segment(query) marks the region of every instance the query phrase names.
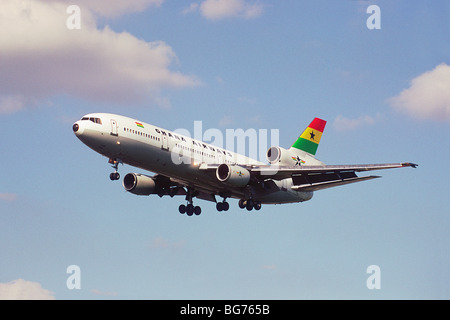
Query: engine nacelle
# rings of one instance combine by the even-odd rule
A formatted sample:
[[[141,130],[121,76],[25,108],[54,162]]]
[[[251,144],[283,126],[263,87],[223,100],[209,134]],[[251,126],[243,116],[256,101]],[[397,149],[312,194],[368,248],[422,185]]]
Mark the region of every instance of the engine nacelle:
[[[236,165],[220,164],[216,171],[216,176],[219,181],[226,183],[232,186],[241,187],[246,186],[250,180],[250,172],[246,169]]]
[[[281,147],[277,146],[278,147],[270,147],[267,152],[266,157],[269,163],[273,165],[292,165],[293,163],[292,156],[289,152],[289,151]]]
[[[153,194],[156,188],[156,184],[154,179],[148,176],[140,174],[132,173],[128,173],[123,180],[123,185],[126,191],[130,192],[137,195],[148,195]]]

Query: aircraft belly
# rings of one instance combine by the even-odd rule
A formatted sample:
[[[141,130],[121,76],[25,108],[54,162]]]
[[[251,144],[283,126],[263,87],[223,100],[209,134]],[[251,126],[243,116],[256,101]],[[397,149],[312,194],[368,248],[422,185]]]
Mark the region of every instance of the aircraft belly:
[[[292,183],[292,178],[288,178],[280,181],[271,180],[265,181],[265,189],[257,189],[257,193],[255,195],[256,198],[263,203],[268,204],[294,203],[306,201],[311,199],[313,195],[313,192],[307,192],[295,191],[291,189]]]
[[[298,192],[284,191],[280,190],[280,191],[269,193],[271,194],[262,195],[257,197],[258,200],[265,204],[273,204],[290,203],[294,203],[306,201],[311,199],[313,194],[312,192]]]

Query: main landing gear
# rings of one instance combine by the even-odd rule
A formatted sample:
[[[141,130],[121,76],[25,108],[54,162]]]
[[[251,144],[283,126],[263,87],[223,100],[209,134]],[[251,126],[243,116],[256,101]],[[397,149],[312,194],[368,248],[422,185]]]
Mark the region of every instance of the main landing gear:
[[[261,202],[250,199],[246,200],[244,199],[240,199],[238,204],[241,209],[242,209],[246,208],[249,212],[250,211],[254,209],[257,210],[257,211],[261,209]]]
[[[225,201],[225,200],[224,198],[223,202],[218,202],[216,203],[216,207],[217,211],[221,212],[222,211],[228,211],[229,209],[229,203]]]
[[[114,172],[110,174],[110,178],[112,181],[121,179],[120,178],[120,174],[118,172],[118,165],[120,162],[120,160],[116,159],[114,159],[110,158],[108,162],[108,163],[112,164],[112,166],[115,170]]]
[[[179,207],[179,212],[182,214],[186,213],[188,216],[192,216],[193,214],[198,215],[202,214],[201,213],[201,208],[198,206],[194,206],[193,203],[193,197],[195,196],[195,192],[191,189],[193,188],[188,187],[186,198],[186,200],[188,203],[187,205],[181,204]]]
[[[229,203],[225,201],[227,197],[223,195],[219,195],[223,198],[223,200],[222,202],[218,202],[216,199],[215,195],[211,195],[215,203],[216,201],[216,207],[217,211],[221,212],[222,211],[228,211],[229,209]]]
[[[192,216],[193,214],[198,215],[202,214],[201,213],[201,209],[199,206],[195,206],[191,203],[190,203],[186,205],[182,204],[179,207],[179,212],[182,214],[186,213],[188,216]]]

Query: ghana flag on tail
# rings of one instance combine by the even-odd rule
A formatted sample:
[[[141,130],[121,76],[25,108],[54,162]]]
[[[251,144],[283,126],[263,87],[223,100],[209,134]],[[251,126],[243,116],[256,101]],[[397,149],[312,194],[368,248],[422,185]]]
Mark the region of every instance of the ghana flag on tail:
[[[292,146],[291,148],[295,148],[304,151],[313,155],[315,155],[323,132],[327,121],[317,118],[315,118],[303,132]]]

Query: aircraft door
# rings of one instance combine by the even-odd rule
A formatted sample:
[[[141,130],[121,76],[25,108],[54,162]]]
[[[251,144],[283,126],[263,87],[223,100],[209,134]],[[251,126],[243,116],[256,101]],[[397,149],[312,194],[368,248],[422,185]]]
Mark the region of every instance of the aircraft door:
[[[118,136],[118,128],[117,121],[113,119],[111,119],[111,130],[110,134],[114,136]]]
[[[161,143],[162,141],[161,149],[169,151],[167,150],[169,150],[168,141],[168,137],[166,133],[165,132],[161,132]]]

